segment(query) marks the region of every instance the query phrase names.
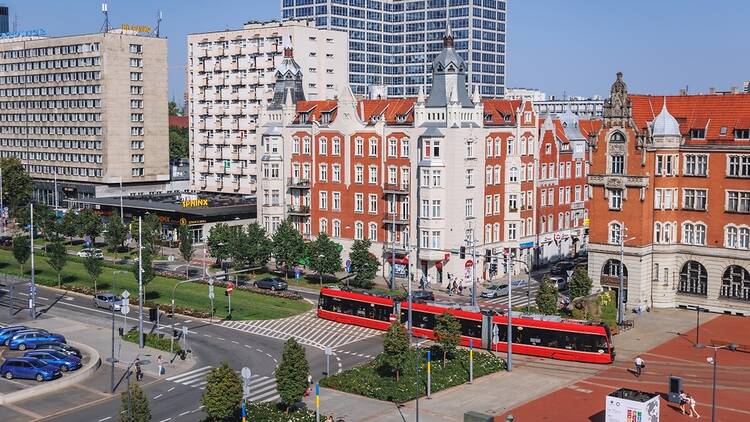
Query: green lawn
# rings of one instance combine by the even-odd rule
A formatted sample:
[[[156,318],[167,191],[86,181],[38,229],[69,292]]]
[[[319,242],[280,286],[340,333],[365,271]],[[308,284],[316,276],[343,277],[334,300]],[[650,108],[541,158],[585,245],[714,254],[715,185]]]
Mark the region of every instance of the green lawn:
[[[232,295],[232,319],[249,319],[256,320],[282,318],[295,315],[311,309],[312,305],[304,300],[293,300],[261,295],[235,289]],[[210,313],[210,301],[208,297],[208,286],[199,284],[183,284],[176,289],[175,305]],[[127,271],[119,270],[106,265],[97,285],[99,291],[107,291],[112,289],[112,281],[115,280],[118,294],[127,289],[133,296],[137,295],[137,283],[129,266]],[[178,280],[170,278],[157,276],[145,289],[145,299],[164,304],[170,304],[173,287]],[[62,273],[62,283],[67,286],[82,286],[93,289],[93,285],[80,259],[71,258]],[[38,254],[35,261],[36,273],[36,281],[42,285],[57,286],[57,276],[47,262],[46,258]],[[16,275],[21,275],[20,267],[9,250],[0,249],[0,272]],[[215,287],[215,317],[222,318],[227,317],[227,299],[222,288]],[[28,275],[29,262],[27,261],[25,268]]]

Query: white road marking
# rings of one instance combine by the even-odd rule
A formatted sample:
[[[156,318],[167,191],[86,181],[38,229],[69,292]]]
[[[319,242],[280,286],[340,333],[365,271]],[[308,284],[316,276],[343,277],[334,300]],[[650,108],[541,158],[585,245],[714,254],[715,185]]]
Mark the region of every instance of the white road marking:
[[[186,372],[170,377],[165,380],[169,381],[175,381],[186,376],[199,372],[209,370],[213,367],[210,366],[207,366]]]
[[[163,394],[160,394],[156,396],[153,398],[155,400],[163,396],[161,395]]]
[[[168,389],[167,392],[170,392],[176,388],[177,387],[172,387]]]
[[[185,411],[187,412],[180,413],[179,416],[183,416],[188,414],[191,412],[189,411]]]
[[[160,421],[161,422],[166,422],[172,419],[171,417],[169,418],[167,418]]]
[[[232,340],[231,342],[235,344],[239,344],[239,342]]]
[[[217,337],[217,339],[221,341],[225,341],[225,339],[223,338]]]
[[[98,421],[99,422],[103,422],[108,420],[111,419],[111,415],[110,417],[103,418]]]

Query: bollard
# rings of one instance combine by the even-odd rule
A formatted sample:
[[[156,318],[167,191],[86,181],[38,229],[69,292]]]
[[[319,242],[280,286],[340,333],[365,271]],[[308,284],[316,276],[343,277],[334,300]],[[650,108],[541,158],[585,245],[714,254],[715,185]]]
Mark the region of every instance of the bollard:
[[[473,339],[470,339],[470,346],[469,361],[470,359],[469,366],[469,383],[472,384],[473,382]]]
[[[427,398],[431,400],[431,352],[429,349],[427,352]]]

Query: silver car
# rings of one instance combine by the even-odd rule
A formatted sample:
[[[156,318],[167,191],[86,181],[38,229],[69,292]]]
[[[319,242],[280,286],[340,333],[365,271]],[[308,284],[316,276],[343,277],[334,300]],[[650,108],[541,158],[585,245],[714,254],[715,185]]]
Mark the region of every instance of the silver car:
[[[99,293],[94,296],[93,303],[95,307],[118,311],[121,309],[122,302],[122,298],[118,297],[111,293]]]
[[[496,284],[491,286],[490,286],[483,291],[480,296],[484,298],[495,298],[508,295],[508,284]]]

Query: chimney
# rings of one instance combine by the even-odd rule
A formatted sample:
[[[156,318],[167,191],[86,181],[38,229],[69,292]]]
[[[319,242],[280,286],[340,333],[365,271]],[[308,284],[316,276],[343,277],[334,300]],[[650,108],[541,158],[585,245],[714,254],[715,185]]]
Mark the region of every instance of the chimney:
[[[714,87],[709,87],[708,94],[709,95],[715,95],[716,93],[716,88]]]
[[[740,90],[739,92],[739,87],[737,86],[732,86],[731,89],[731,93],[734,94],[739,94]]]
[[[682,96],[686,96],[687,94],[687,90],[685,88],[681,88],[679,91],[679,95]]]

